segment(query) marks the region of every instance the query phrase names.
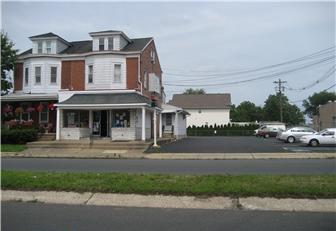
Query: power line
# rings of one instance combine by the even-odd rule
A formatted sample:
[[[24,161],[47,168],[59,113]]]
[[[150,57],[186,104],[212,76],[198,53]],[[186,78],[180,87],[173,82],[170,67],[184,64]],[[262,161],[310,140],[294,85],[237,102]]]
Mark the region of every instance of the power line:
[[[330,69],[328,69],[328,71],[322,75],[323,76],[312,83],[307,85],[305,87],[299,88],[295,88],[297,89],[290,87],[287,88],[288,90],[299,91],[308,89],[318,84],[327,79],[335,73],[336,69],[335,70],[336,65],[335,65]]]
[[[332,88],[336,86],[336,84],[331,85],[333,86],[328,87],[328,88],[323,90],[323,91],[327,91]]]
[[[190,86],[197,87],[216,86],[232,85],[237,84],[243,83],[250,82],[263,79],[272,78],[282,75],[286,74],[300,70],[328,61],[335,58],[335,56],[334,56],[323,59],[317,62],[313,63],[289,70],[271,74],[243,80],[237,81],[228,82],[224,83],[206,84],[172,84],[166,83],[163,85],[170,86],[179,86],[192,87]]]
[[[180,77],[184,76],[186,77],[191,76],[189,77],[201,76],[205,77],[203,76],[211,77],[209,76],[228,75],[226,76],[243,74],[253,72],[255,72],[280,66],[298,62],[317,57],[321,55],[324,55],[331,52],[334,53],[335,46],[328,48],[299,58],[292,60],[280,63],[262,67],[248,70],[242,71],[233,72],[225,73],[205,74],[188,74],[174,73],[164,72],[164,74],[172,76],[176,76]]]

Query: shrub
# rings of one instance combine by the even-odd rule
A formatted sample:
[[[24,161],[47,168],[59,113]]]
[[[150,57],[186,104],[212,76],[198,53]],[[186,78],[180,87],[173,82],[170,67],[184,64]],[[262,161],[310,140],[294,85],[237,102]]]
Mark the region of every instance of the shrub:
[[[8,130],[6,129],[1,131],[1,142],[4,144],[24,144],[28,142],[36,141],[38,137],[38,133],[37,130],[33,129],[12,129]]]

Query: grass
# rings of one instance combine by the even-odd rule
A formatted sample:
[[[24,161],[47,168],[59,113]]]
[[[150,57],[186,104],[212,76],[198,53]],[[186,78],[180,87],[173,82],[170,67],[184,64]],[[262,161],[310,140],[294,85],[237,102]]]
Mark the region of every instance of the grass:
[[[9,171],[3,170],[1,178],[2,182],[2,189],[23,190],[40,190],[63,191],[90,192],[119,193],[153,194],[176,195],[217,196],[245,197],[250,196],[286,198],[284,197],[301,198],[336,198],[336,175],[241,175],[234,176],[218,175],[194,176],[196,175],[174,175],[152,174],[101,173],[77,173],[43,172]]]
[[[20,152],[26,149],[26,146],[23,144],[1,144],[1,152]]]

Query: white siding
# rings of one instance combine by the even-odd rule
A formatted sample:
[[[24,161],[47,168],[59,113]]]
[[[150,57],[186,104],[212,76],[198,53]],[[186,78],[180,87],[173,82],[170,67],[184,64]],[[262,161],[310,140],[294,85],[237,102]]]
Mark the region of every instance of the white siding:
[[[38,93],[57,93],[60,88],[61,82],[61,63],[60,59],[56,58],[31,58],[33,59],[29,59],[25,60],[24,64],[24,68],[27,67],[29,68],[29,76],[28,85],[24,85],[24,73],[25,71],[23,69],[23,91],[25,92]],[[57,66],[57,80],[56,84],[54,83],[50,84],[50,67],[53,66]],[[41,66],[41,84],[35,84],[35,67],[37,66]]]
[[[191,114],[187,118],[187,126],[194,126],[192,125],[199,126],[206,125],[208,122],[208,126],[213,125],[215,124],[220,125],[228,124],[230,121],[230,110],[228,109],[185,109],[187,111]],[[199,110],[202,112],[200,113],[199,114]]]
[[[148,87],[150,92],[155,92],[161,94],[161,90],[160,81],[159,77],[157,76],[153,73],[149,73],[149,87]]]
[[[119,89],[127,89],[126,80],[126,58],[121,56],[115,55],[97,55],[86,58],[85,63],[85,90]],[[117,83],[113,82],[114,76],[114,64],[121,64],[121,82]],[[93,83],[88,83],[88,66],[93,64]]]
[[[59,53],[64,50],[68,47],[67,45],[60,41],[56,41],[56,49],[57,53]]]
[[[179,113],[178,116],[178,127],[177,134],[174,134],[178,136],[176,137],[182,137],[186,136],[186,125],[187,119],[186,121],[186,116],[182,115],[184,114]]]
[[[120,46],[119,44],[119,50],[121,50],[128,44],[127,40],[125,40],[122,36],[118,36],[120,37],[120,43],[119,41]]]
[[[60,137],[62,140],[78,140],[82,138],[86,138],[90,137],[90,128],[61,128],[61,132]]]
[[[142,119],[142,111],[141,109],[137,109],[136,112],[135,122],[136,130],[136,139],[141,139],[141,134],[142,125],[141,127]],[[146,109],[146,113],[145,126],[146,128],[145,133],[146,139],[150,139],[151,137],[151,112],[147,110]]]

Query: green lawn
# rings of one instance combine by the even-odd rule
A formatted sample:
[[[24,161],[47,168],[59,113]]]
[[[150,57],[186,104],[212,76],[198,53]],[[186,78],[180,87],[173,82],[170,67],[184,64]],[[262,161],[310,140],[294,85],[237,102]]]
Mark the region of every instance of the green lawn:
[[[25,190],[46,190],[65,191],[88,192],[123,193],[150,194],[183,195],[216,196],[247,197],[246,196],[272,197],[285,198],[283,197],[302,198],[336,198],[336,175],[279,175],[275,176],[269,175],[239,175],[235,176],[217,175],[198,176],[192,175],[144,174],[104,173],[69,173],[41,172],[7,171],[3,170],[2,173],[2,189]]]
[[[22,151],[26,149],[26,146],[23,144],[1,144],[1,152],[18,152]]]

